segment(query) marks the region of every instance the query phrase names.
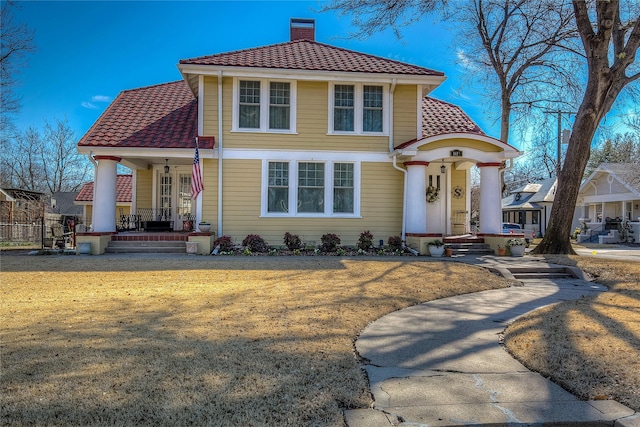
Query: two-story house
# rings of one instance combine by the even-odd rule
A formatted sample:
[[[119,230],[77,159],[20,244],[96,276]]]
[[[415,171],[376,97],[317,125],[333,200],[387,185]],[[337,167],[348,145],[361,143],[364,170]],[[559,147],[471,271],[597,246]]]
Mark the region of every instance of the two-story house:
[[[399,235],[418,250],[423,238],[466,233],[470,206],[470,168],[475,165],[481,169],[480,229],[484,233],[501,233],[500,173],[506,162],[520,154],[517,149],[487,135],[458,107],[427,96],[445,80],[443,73],[426,68],[336,47],[315,41],[315,21],[291,19],[291,41],[279,44],[182,60],[177,64],[184,80],[122,92],[78,143],[78,152],[90,155],[96,165],[93,233],[115,233],[119,219],[115,207],[116,163],[121,163],[133,170],[132,212],[152,212],[156,219],[170,220],[171,228],[182,231],[184,219],[206,220],[212,223],[216,235],[230,235],[239,242],[248,234],[259,234],[272,245],[281,245],[284,232],[296,233],[307,243],[319,242],[323,234],[336,233],[345,245],[354,245],[362,231],[370,230],[376,241]],[[204,190],[195,199],[191,199],[191,174],[197,140]]]

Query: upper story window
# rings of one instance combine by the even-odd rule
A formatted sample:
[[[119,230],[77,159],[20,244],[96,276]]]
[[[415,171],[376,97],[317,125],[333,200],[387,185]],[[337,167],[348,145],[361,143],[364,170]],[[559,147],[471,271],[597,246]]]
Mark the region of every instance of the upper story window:
[[[240,131],[283,132],[295,132],[295,107],[296,87],[295,82],[285,81],[272,81],[265,79],[254,79],[256,80],[234,78],[233,115],[233,131]]]
[[[329,133],[342,134],[385,134],[388,128],[387,119],[385,115],[385,107],[388,95],[384,85],[365,85],[357,83],[355,84],[330,84],[329,127]]]

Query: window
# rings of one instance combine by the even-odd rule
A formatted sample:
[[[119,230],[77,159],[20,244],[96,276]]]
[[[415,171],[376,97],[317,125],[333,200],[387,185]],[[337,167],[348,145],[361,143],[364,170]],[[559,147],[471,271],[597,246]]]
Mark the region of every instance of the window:
[[[298,212],[305,213],[319,213],[324,212],[324,163],[300,163],[298,170]]]
[[[359,134],[370,133],[381,134],[387,132],[387,126],[384,108],[387,99],[387,91],[383,85],[344,84],[330,85],[329,122],[329,133],[346,133]]]
[[[299,160],[283,160],[263,161],[263,182],[261,215],[266,216],[347,217],[359,216],[359,186],[360,166],[358,162],[336,162],[324,159],[313,161]]]
[[[540,222],[540,211],[532,211],[532,224],[539,224]]]
[[[335,88],[334,111],[334,130],[339,131],[354,131],[354,85],[336,85]]]
[[[260,128],[260,81],[240,81],[239,108],[239,127],[244,128]]]
[[[285,213],[289,211],[288,202],[289,178],[289,164],[285,162],[269,162],[268,181],[268,212],[274,212]]]
[[[270,95],[269,118],[269,129],[290,129],[290,84],[285,82],[270,82]]]
[[[233,124],[232,131],[248,131],[290,133],[295,132],[295,108],[296,86],[295,81],[271,81],[266,79],[252,80],[241,80],[235,77],[234,81],[233,112]]]
[[[354,181],[353,164],[347,163],[338,163],[334,165],[334,177],[333,210],[334,213],[354,213]]]
[[[382,132],[383,128],[383,94],[381,86],[364,86],[363,95],[363,132]]]

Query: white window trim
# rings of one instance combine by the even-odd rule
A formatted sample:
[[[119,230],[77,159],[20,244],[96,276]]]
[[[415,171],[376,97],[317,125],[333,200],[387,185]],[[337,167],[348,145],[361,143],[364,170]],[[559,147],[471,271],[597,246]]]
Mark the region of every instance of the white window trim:
[[[283,134],[296,134],[297,88],[297,82],[294,80],[270,79],[243,77],[233,77],[233,84],[232,132],[276,133]],[[259,128],[240,128],[239,123],[239,81],[260,81],[260,124]],[[290,129],[269,129],[269,108],[270,82],[284,82],[290,84]]]
[[[360,218],[360,193],[361,189],[360,172],[361,169],[359,161],[339,160],[323,160],[301,159],[290,160],[280,159],[263,159],[262,164],[261,203],[261,217],[289,217],[312,218]],[[321,163],[325,165],[324,198],[324,207],[325,209],[323,213],[298,213],[297,208],[298,180],[298,167],[299,163]],[[289,164],[289,212],[284,213],[278,212],[268,212],[268,196],[269,162],[283,162]],[[349,163],[354,165],[354,213],[333,213],[333,201],[334,163]]]
[[[328,105],[328,135],[364,135],[387,136],[389,132],[389,84],[373,83],[347,82],[329,82]],[[345,85],[354,86],[354,131],[334,131],[334,124],[335,89],[335,85]],[[363,113],[364,109],[363,100],[363,94],[364,86],[381,86],[383,90],[382,111],[383,128],[381,132],[367,132],[363,131]]]

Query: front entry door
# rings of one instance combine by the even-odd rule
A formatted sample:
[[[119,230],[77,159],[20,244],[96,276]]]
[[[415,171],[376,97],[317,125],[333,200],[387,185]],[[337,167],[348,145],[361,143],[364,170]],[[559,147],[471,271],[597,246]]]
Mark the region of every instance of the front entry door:
[[[183,230],[185,226],[184,221],[193,220],[195,215],[194,208],[194,203],[191,197],[191,174],[184,171],[174,170],[167,174],[160,172],[158,182],[159,182],[156,212],[156,216],[158,220],[169,221],[173,221],[173,226],[174,230]]]
[[[427,205],[426,210],[427,220],[427,229],[428,233],[441,233],[444,235],[448,234],[446,216],[447,196],[446,181],[446,173],[442,173],[439,165],[429,165],[426,170],[426,179],[427,189],[431,188],[431,197],[427,196]],[[434,197],[434,191],[436,191],[437,196]]]

